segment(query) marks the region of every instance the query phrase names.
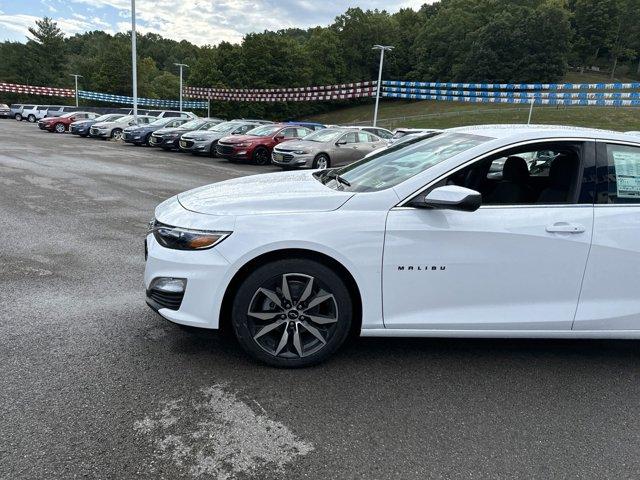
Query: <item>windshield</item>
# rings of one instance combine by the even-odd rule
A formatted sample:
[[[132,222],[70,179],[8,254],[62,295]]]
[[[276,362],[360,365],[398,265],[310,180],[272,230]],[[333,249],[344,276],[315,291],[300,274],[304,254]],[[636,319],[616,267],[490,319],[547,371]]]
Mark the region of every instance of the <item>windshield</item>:
[[[337,139],[344,132],[343,130],[327,129],[321,129],[323,130],[318,130],[302,138],[306,141],[323,142],[329,142]]]
[[[196,129],[205,123],[207,121],[200,119],[194,119],[196,120],[191,120],[183,124],[179,127],[177,128],[189,130],[192,129]]]
[[[262,126],[254,128],[246,133],[247,135],[262,136],[264,137],[272,135],[279,131],[283,127],[279,126]]]
[[[360,192],[378,191],[395,186],[445,160],[490,140],[490,137],[461,133],[443,133],[415,143],[392,146],[374,155],[337,170],[326,170],[315,175],[318,179],[331,188]],[[350,185],[342,184],[334,178],[336,173]],[[326,174],[331,171],[335,172],[333,176]]]
[[[148,125],[157,126],[161,127],[171,122],[175,121],[175,118],[167,117],[165,118],[161,118],[154,121]]]
[[[208,129],[209,131],[222,132],[226,132],[234,129],[242,125],[240,122],[224,122],[216,125]]]
[[[124,115],[118,114],[105,114],[95,119],[96,123],[101,122],[107,122],[114,121],[122,117]]]

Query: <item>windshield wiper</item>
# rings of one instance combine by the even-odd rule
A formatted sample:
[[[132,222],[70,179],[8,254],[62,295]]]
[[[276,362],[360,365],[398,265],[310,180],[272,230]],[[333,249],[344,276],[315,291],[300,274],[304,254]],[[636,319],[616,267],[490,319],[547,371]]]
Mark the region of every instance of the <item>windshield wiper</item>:
[[[338,174],[337,171],[333,170],[327,170],[327,172],[325,176],[329,179],[333,179],[342,184],[349,187],[351,186],[350,182],[349,182]]]

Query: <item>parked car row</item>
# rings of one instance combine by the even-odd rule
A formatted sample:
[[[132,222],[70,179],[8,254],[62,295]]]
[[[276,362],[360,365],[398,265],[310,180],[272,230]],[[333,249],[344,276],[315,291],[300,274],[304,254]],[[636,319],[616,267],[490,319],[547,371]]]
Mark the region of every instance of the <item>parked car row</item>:
[[[311,122],[286,122],[276,123],[259,119],[237,119],[226,121],[220,118],[199,118],[190,113],[169,111],[141,111],[137,118],[127,109],[121,112],[101,114],[88,110],[78,110],[57,114],[59,110],[45,110],[42,105],[22,105],[17,115],[30,121],[25,115],[40,115],[43,110],[57,113],[38,120],[39,129],[59,133],[69,132],[79,136],[114,140],[138,146],[144,146],[212,156],[234,162],[248,162],[260,165],[274,164],[284,169],[302,168],[323,169],[345,165],[376,153],[402,138],[408,140],[430,131],[417,129],[398,129],[393,132],[380,127],[366,126],[328,126]]]

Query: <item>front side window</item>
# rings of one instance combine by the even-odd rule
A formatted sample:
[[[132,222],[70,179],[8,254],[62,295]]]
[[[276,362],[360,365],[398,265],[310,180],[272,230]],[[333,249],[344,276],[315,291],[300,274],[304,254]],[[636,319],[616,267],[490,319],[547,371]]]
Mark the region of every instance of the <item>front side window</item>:
[[[606,144],[606,165],[601,169],[604,175],[600,174],[602,186],[599,192],[598,199],[598,203],[622,204],[640,204],[640,146],[634,146],[618,144]]]
[[[318,179],[331,188],[359,192],[379,191],[399,184],[414,176],[423,172],[434,166],[465,151],[473,148],[492,139],[491,137],[462,133],[444,133],[407,145],[392,146],[372,156],[336,170],[327,170],[316,174]],[[334,177],[335,173],[348,182],[348,186]],[[325,172],[334,172],[333,176]]]
[[[593,203],[593,186],[581,185],[584,165],[582,160],[585,156],[586,149],[593,148],[593,143],[571,142],[553,142],[543,144],[518,147],[478,161],[445,177],[434,186],[453,185],[465,187],[482,193],[482,205],[536,205],[582,203]]]

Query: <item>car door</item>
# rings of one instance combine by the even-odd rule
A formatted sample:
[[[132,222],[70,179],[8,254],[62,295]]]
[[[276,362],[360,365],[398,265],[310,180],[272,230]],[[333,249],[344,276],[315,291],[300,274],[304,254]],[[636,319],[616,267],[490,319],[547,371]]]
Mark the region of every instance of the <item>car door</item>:
[[[370,153],[378,148],[383,145],[379,138],[365,131],[360,131],[362,132],[358,132],[358,148],[357,153],[355,160],[359,159]]]
[[[581,296],[573,328],[582,331],[607,331],[640,330],[640,296],[638,292],[638,273],[640,269],[640,142],[603,142],[597,143],[597,194],[594,212],[594,227],[593,240],[585,274]]]
[[[331,156],[331,166],[337,166],[351,163],[357,159],[356,156],[358,153],[358,141],[357,134],[358,132],[353,131],[344,134],[337,140],[335,148]]]
[[[405,204],[390,211],[387,219],[383,263],[383,308],[385,327],[400,329],[425,329],[445,331],[523,331],[570,330],[575,313],[591,241],[595,184],[592,176],[595,154],[595,142],[576,141],[517,147],[479,159],[453,171],[428,185],[416,198],[440,186],[453,184],[480,191],[484,204],[474,212],[409,207]],[[558,165],[566,167],[547,172],[548,178],[531,178],[523,156],[530,150],[544,148],[567,152]],[[517,159],[505,163],[505,178],[498,182],[488,177],[492,161],[503,156]],[[564,198],[553,198],[549,189],[558,180],[556,170],[568,177]]]

